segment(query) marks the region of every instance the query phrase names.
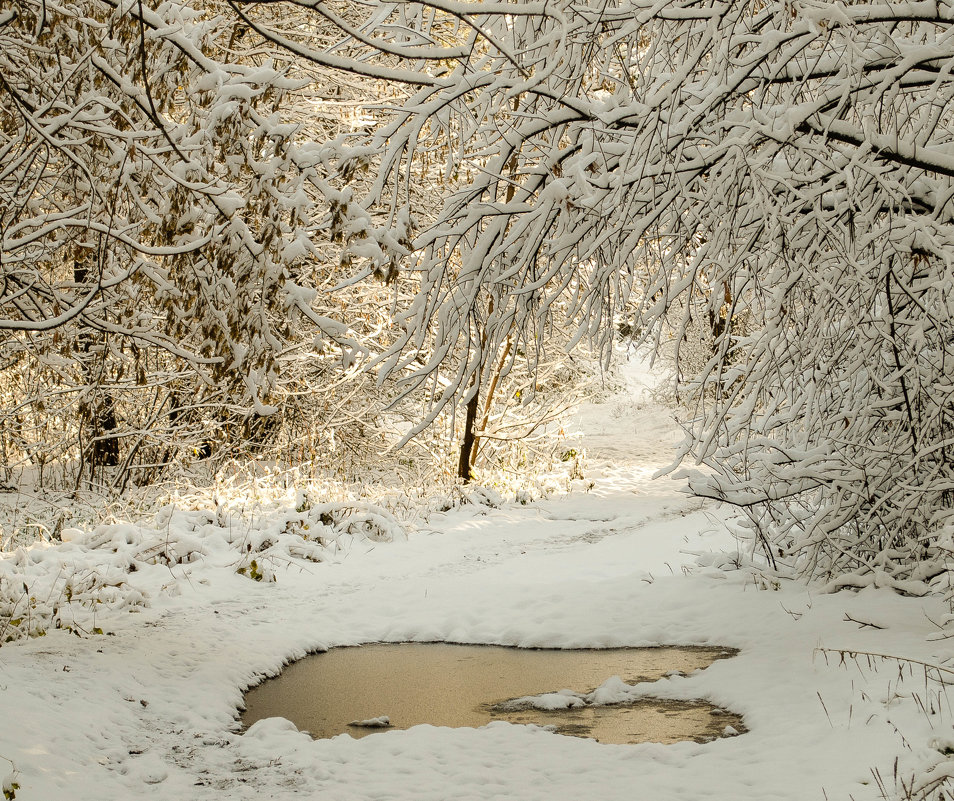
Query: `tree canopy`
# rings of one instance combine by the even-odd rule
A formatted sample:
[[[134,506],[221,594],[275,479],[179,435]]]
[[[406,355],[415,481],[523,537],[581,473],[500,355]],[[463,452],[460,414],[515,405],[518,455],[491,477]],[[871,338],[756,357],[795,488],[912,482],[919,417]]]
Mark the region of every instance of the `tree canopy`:
[[[410,436],[462,401],[473,415],[514,369],[530,375],[557,352],[587,341],[608,358],[620,319],[675,360],[688,414],[684,454],[706,469],[691,478],[695,491],[744,508],[767,560],[793,559],[806,574],[919,592],[943,570],[952,546],[952,260],[954,256],[954,6],[950,1],[894,2],[627,0],[520,2],[232,2],[222,5],[236,25],[228,34],[187,2],[30,2],[0,12],[0,89],[3,93],[3,294],[8,330],[42,330],[75,318],[101,331],[120,328],[208,370],[238,371],[253,403],[286,334],[285,311],[296,310],[329,337],[344,338],[343,326],[314,311],[295,269],[319,229],[341,245],[347,286],[375,276],[402,290],[390,335],[367,350],[380,375],[392,377],[404,396],[425,392],[431,403]],[[285,100],[296,87],[290,62],[387,89],[359,124],[310,144],[305,112]],[[132,309],[147,290],[165,320],[108,319],[118,296]],[[54,277],[79,249],[93,254],[88,273]],[[235,56],[238,31],[257,55],[247,62]],[[441,195],[439,208],[423,210],[421,186]]]
[[[530,358],[545,348],[555,313],[575,327],[570,343],[588,338],[609,349],[614,318],[633,302],[643,338],[673,350],[692,409],[684,455],[709,468],[692,479],[696,491],[745,508],[769,559],[794,556],[809,575],[854,574],[849,583],[877,581],[912,590],[944,568],[952,531],[952,260],[954,256],[954,6],[948,2],[621,2],[368,4],[368,18],[341,28],[352,70],[379,70],[419,88],[365,145],[341,151],[342,164],[376,149],[381,155],[377,183],[367,202],[388,201],[401,221],[402,193],[419,159],[441,160],[457,180],[437,220],[414,238],[413,266],[422,274],[421,294],[403,319],[404,333],[386,366],[408,366],[429,335],[439,343],[411,380],[425,381],[462,342],[469,354],[444,396],[460,392],[514,333]]]

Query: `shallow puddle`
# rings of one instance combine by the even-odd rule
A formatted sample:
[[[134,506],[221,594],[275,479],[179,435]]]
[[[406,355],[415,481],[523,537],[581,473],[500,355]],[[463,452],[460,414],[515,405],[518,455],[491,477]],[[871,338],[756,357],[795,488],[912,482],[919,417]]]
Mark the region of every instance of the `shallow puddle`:
[[[593,738],[605,743],[704,741],[745,729],[739,716],[705,702],[676,702],[648,698],[634,703],[548,711],[537,709],[503,710],[498,705],[512,699],[569,689],[581,694],[591,691],[616,675],[628,684],[656,680],[677,670],[687,674],[737,653],[729,648],[674,647],[586,650],[527,649],[435,643],[399,643],[337,648],[299,660],[246,694],[242,723],[247,726],[265,717],[285,717],[317,738],[327,738],[346,732],[357,738],[383,729],[350,725],[387,716],[391,728],[406,728],[419,724],[455,727],[478,727],[495,720],[554,727],[557,733]]]
[[[292,663],[278,676],[251,689],[245,697],[246,710],[241,719],[246,727],[266,717],[284,717],[317,739],[346,733],[359,738],[383,728],[352,725],[386,717],[390,728],[405,729],[425,722],[437,726],[483,726],[495,719],[553,727],[557,733],[591,738],[607,743],[707,741],[724,735],[727,726],[736,732],[746,731],[739,716],[703,701],[669,701],[653,698],[632,703],[553,710],[500,708],[508,700],[568,689],[587,694],[614,675],[629,684],[656,680],[675,671],[690,673],[737,653],[729,648],[618,648],[594,650],[554,650],[440,643],[377,644],[334,649]]]

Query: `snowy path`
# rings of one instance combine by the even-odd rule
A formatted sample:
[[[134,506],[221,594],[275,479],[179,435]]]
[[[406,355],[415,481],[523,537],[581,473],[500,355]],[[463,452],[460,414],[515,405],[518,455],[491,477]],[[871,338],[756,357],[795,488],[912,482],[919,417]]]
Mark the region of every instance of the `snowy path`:
[[[734,553],[736,545],[719,526],[717,512],[680,493],[673,481],[650,482],[646,458],[662,457],[673,436],[650,405],[621,418],[600,409],[587,420],[604,464],[589,468],[593,489],[525,506],[465,506],[429,520],[430,529],[391,544],[357,541],[338,561],[279,569],[277,583],[256,583],[211,560],[144,575],[152,601],[142,613],[105,612],[99,625],[112,634],[81,639],[59,632],[0,649],[0,755],[18,765],[17,801],[163,799],[516,799],[747,799],[878,798],[870,769],[877,768],[891,787],[892,762],[901,753],[901,768],[929,757],[931,738],[951,736],[950,709],[933,716],[918,709],[929,705],[932,688],[917,679],[899,687],[895,666],[871,670],[827,664],[817,647],[884,652],[928,660],[952,655],[945,639],[932,640],[945,609],[937,600],[905,599],[881,591],[819,596],[795,585],[762,592],[745,572],[702,567],[686,551]],[[283,720],[264,721],[244,736],[233,731],[242,688],[309,650],[359,642],[430,640],[550,647],[717,643],[742,649],[740,655],[692,676],[664,679],[651,692],[674,698],[705,698],[744,714],[749,734],[707,744],[612,746],[499,722],[478,730],[419,727],[354,740],[347,735],[315,742]],[[627,453],[637,453],[640,465],[623,461]],[[883,628],[857,625],[846,614]]]

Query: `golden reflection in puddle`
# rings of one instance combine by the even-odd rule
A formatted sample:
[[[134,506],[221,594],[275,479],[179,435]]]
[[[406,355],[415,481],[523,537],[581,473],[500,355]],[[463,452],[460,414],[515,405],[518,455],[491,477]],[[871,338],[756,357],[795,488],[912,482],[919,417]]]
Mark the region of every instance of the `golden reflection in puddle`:
[[[740,717],[703,701],[680,702],[646,698],[635,703],[547,711],[535,709],[501,710],[494,706],[510,699],[569,689],[579,693],[589,692],[614,675],[629,684],[656,680],[676,671],[688,674],[737,653],[728,648],[678,647],[580,650],[530,649],[438,643],[400,643],[338,648],[302,659],[248,692],[242,722],[247,726],[265,717],[285,717],[318,739],[345,733],[360,737],[387,729],[348,725],[386,716],[392,728],[402,729],[421,724],[456,727],[478,727],[495,720],[554,727],[556,733],[593,738],[606,743],[708,741],[724,734],[745,731]]]

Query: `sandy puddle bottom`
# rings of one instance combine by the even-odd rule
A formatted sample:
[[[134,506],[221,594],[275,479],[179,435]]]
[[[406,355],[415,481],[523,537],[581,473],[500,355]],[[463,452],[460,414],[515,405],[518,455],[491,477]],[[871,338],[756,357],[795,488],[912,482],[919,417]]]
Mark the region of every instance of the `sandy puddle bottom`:
[[[656,680],[676,670],[688,674],[737,653],[728,648],[672,647],[585,650],[528,649],[436,643],[400,643],[338,648],[304,658],[248,692],[242,722],[246,727],[261,719],[275,716],[287,718],[316,738],[328,738],[346,732],[357,738],[383,729],[348,725],[386,715],[392,728],[402,729],[421,724],[455,727],[478,727],[495,720],[554,727],[557,733],[591,738],[608,743],[707,741],[725,735],[727,726],[739,733],[746,731],[739,716],[703,701],[685,702],[647,699],[634,703],[549,711],[534,709],[502,710],[495,707],[511,699],[568,689],[581,693],[589,692],[614,675],[629,684]]]

